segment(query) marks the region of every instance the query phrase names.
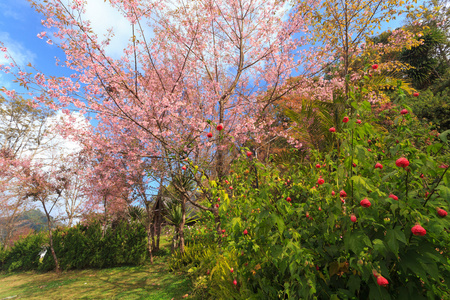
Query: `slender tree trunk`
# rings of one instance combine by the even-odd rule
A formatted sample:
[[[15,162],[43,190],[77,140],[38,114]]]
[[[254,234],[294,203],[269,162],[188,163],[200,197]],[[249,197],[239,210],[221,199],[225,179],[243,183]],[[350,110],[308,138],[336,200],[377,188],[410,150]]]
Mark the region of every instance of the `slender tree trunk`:
[[[41,204],[42,203],[47,219],[49,235],[49,240],[51,253],[53,257],[55,264],[55,269],[56,273],[60,274],[60,269],[59,262],[54,249],[52,231],[52,225],[50,216],[47,210],[44,202],[42,200]]]
[[[152,243],[153,235],[153,231],[151,230],[152,226],[152,225],[150,220],[147,229],[148,244],[147,242],[148,251],[150,256],[150,262],[153,263],[153,250],[152,252],[153,247]]]
[[[104,214],[104,218],[102,234],[102,237],[103,239],[106,233],[107,219],[107,196],[104,196],[104,207],[105,211]]]
[[[178,238],[178,229],[179,228],[175,227],[175,231],[172,239],[171,251],[172,255],[174,253]]]
[[[147,238],[148,240],[147,245],[151,263],[153,263],[153,246],[154,246],[152,242],[154,240],[153,235],[153,222],[152,213],[150,207],[150,203],[149,201],[145,201],[144,203],[146,207],[147,217],[147,224],[146,228],[147,232]]]
[[[219,134],[219,139],[217,145],[217,154],[216,167],[217,177],[219,181],[220,182],[221,182],[224,176],[224,172],[223,168],[224,164],[224,151],[222,148],[223,140],[222,142],[223,136],[222,131],[220,131]],[[224,119],[224,106],[223,102],[226,100],[220,98],[219,103],[219,123],[223,123]]]
[[[179,248],[181,253],[185,252],[184,251],[185,246],[184,233],[184,228],[186,220],[186,199],[184,195],[183,194],[181,204],[182,216],[182,220],[179,227],[179,241],[180,239]]]

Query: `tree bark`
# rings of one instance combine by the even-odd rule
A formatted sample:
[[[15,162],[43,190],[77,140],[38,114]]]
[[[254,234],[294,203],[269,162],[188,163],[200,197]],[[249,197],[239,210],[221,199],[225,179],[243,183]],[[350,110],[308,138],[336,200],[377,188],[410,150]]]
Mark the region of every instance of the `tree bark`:
[[[182,197],[181,205],[182,215],[182,220],[179,227],[179,241],[180,239],[179,248],[181,253],[183,253],[185,249],[184,231],[184,227],[186,220],[186,199],[184,194]]]
[[[107,196],[104,196],[104,207],[105,211],[104,214],[104,218],[102,234],[102,237],[103,239],[106,233],[107,219]]]
[[[48,224],[49,238],[50,248],[55,264],[55,269],[56,273],[60,274],[60,269],[59,262],[54,249],[52,231],[52,225],[50,216],[47,210],[44,202],[42,200],[41,204],[42,203],[47,219]]]
[[[147,240],[147,245],[151,263],[153,263],[153,249],[154,245],[153,224],[152,212],[150,208],[150,201],[145,200],[144,203],[146,207],[147,217],[147,225],[146,223],[147,236],[148,242]]]

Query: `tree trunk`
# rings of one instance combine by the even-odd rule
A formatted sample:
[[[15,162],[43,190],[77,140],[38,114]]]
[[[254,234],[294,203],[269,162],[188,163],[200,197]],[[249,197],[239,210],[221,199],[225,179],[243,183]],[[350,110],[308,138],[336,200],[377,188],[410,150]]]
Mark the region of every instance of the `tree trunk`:
[[[147,229],[148,244],[147,242],[148,251],[150,256],[150,262],[153,263],[153,250],[152,252],[153,244],[152,246],[153,233],[151,221],[150,220]]]
[[[42,202],[45,213],[47,218],[49,235],[49,240],[51,253],[53,257],[55,264],[55,269],[56,273],[60,274],[60,269],[59,262],[56,255],[54,248],[53,242],[52,229],[51,219],[49,214],[47,210],[44,202]]]
[[[107,196],[104,196],[104,207],[105,211],[104,214],[104,218],[102,234],[102,237],[103,239],[106,233],[107,219]]]
[[[160,246],[161,225],[162,221],[162,203],[161,199],[160,199],[156,213],[155,227],[156,237],[156,242],[155,249],[159,250]]]
[[[186,219],[186,200],[184,195],[183,194],[181,204],[182,216],[182,220],[179,226],[179,237],[180,241],[179,246],[180,252],[183,253],[184,251],[185,246],[184,233],[184,227]]]
[[[146,225],[147,235],[148,240],[147,245],[151,263],[153,263],[153,258],[154,238],[153,229],[154,227],[152,210],[150,208],[150,201],[145,200],[144,203],[146,207],[147,216],[147,220],[148,220]]]
[[[172,239],[171,252],[173,254],[175,250],[176,243],[178,239],[178,228],[175,227],[175,232]]]

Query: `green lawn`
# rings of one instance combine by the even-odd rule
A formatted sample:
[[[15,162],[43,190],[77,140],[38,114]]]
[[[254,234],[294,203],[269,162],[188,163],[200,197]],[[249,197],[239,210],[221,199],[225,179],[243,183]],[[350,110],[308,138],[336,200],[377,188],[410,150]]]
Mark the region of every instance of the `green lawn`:
[[[157,300],[172,299],[182,299],[184,295],[190,294],[191,286],[189,279],[182,274],[171,273],[166,269],[165,257],[156,257],[153,265],[133,267],[121,267],[98,270],[77,270],[64,272],[58,276],[55,272],[46,273],[28,272],[5,274],[0,274],[0,299],[10,298],[39,299],[153,299]],[[185,299],[194,299],[190,295]]]
[[[154,263],[142,266],[128,267],[119,267],[107,269],[91,270],[75,270],[63,272],[59,275],[54,272],[43,273],[33,272],[0,273],[0,300],[7,299],[120,299],[152,299],[156,300],[199,299],[191,296],[191,283],[188,277],[180,273],[169,272],[167,266],[168,255],[154,257]],[[161,243],[163,248],[168,248],[168,242],[166,237],[162,237]]]

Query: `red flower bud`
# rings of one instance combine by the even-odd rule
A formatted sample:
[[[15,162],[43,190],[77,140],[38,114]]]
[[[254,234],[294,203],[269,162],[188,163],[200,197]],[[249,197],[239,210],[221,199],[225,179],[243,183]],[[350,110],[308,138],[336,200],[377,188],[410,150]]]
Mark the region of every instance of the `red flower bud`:
[[[185,170],[186,170],[186,166],[182,166],[182,169]]]
[[[405,158],[403,157],[396,160],[396,166],[399,167],[405,168],[410,164],[408,160]]]
[[[356,222],[357,220],[356,216],[353,214],[352,214],[350,218],[352,222]]]
[[[418,94],[420,93],[417,92],[413,93],[414,98],[415,97],[418,97],[420,95]]]
[[[207,137],[210,138],[214,135],[210,132],[208,134],[207,132]]]
[[[252,152],[248,151],[246,153],[247,157],[248,157],[252,156]]]
[[[247,229],[246,228],[243,232],[244,235],[247,235],[248,233]]]
[[[320,168],[322,166],[320,164],[316,164],[316,168]]]
[[[406,109],[402,109],[400,113],[403,115],[408,114],[408,110]]]
[[[347,193],[343,190],[341,190],[340,193],[340,197],[347,197]]]
[[[333,127],[332,127],[330,128],[329,129],[330,132],[334,132],[337,130]]]
[[[291,198],[289,197],[287,197],[286,200],[287,202],[291,202]]]
[[[389,284],[388,280],[384,278],[384,277],[380,275],[381,276],[378,276],[377,280],[377,284],[381,286],[387,286]]]
[[[398,197],[396,195],[392,194],[391,195],[390,193],[389,198],[393,198],[391,199],[398,201]]]
[[[370,201],[366,198],[365,197],[362,201],[361,199],[360,205],[367,208],[368,207],[372,206],[371,205]]]
[[[335,192],[333,191],[331,192],[332,196],[335,196]]]
[[[439,209],[438,208],[437,213],[440,217],[445,217],[447,216],[447,212],[443,209]]]
[[[357,124],[361,124],[362,121],[358,119],[356,122]]]
[[[237,285],[237,281],[236,278],[233,282],[234,285]]]
[[[376,168],[383,169],[383,167],[380,163],[376,163],[375,168],[376,170]]]
[[[426,234],[426,230],[420,225],[416,224],[418,225],[413,226],[411,230],[411,232],[415,235],[424,236]]]

